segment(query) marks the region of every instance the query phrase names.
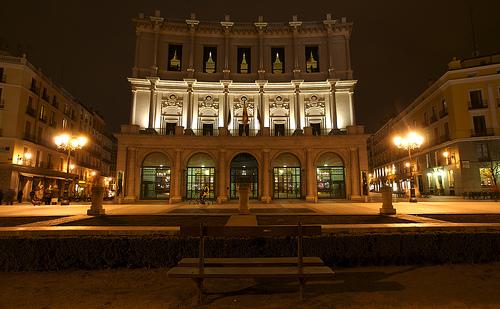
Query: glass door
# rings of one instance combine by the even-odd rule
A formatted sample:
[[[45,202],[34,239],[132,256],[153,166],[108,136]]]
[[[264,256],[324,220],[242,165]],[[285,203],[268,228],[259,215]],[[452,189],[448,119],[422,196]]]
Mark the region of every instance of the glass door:
[[[249,183],[250,192],[249,197],[251,199],[258,199],[258,167],[231,167],[230,184],[230,199],[239,199],[238,187],[238,183],[243,179]]]
[[[144,167],[142,168],[141,187],[141,199],[168,199],[170,196],[170,168]]]
[[[330,167],[321,167],[317,168],[317,190],[318,198],[328,198],[341,199],[345,198],[345,186],[344,167]]]
[[[187,171],[186,184],[187,186],[186,191],[186,195],[187,199],[199,199],[202,191],[206,186],[208,189],[208,194],[207,198],[211,199],[215,198],[215,167],[188,167]]]
[[[301,174],[300,167],[275,167],[273,173],[273,198],[282,199],[288,198],[293,199],[301,197]]]

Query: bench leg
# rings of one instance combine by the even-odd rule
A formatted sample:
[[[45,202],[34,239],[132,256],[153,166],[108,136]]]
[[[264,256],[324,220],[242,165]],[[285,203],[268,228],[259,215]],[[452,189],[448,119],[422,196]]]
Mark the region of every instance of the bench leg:
[[[306,281],[305,278],[299,278],[299,297],[302,302],[304,299],[304,290]]]
[[[203,283],[203,279],[201,278],[195,278],[194,280],[196,284],[198,292],[198,304],[201,305],[204,303],[204,294]]]

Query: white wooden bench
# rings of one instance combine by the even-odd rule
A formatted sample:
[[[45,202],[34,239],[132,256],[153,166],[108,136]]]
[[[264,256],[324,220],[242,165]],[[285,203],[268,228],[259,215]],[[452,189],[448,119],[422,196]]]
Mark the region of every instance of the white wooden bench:
[[[320,257],[304,257],[302,244],[304,236],[313,236],[321,234],[321,226],[308,225],[304,226],[300,224],[296,226],[283,226],[227,227],[209,227],[201,225],[197,227],[188,227],[182,226],[180,232],[182,236],[200,237],[199,252],[199,258],[183,258],[176,267],[169,270],[168,277],[173,278],[189,278],[195,280],[198,290],[198,302],[203,304],[205,293],[203,283],[204,279],[213,278],[231,278],[238,279],[242,278],[263,279],[297,279],[299,283],[299,294],[301,301],[304,297],[304,287],[307,279],[330,279],[335,274],[329,267],[325,266]],[[205,237],[297,237],[297,257],[224,258],[205,258]]]

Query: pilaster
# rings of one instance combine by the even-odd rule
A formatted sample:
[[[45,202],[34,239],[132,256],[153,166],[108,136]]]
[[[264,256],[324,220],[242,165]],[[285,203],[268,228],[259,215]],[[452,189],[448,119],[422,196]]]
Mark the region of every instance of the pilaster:
[[[173,187],[174,189],[173,195],[171,195],[169,203],[177,203],[182,201],[181,191],[182,179],[182,165],[181,161],[182,151],[181,149],[175,149],[175,157],[174,174],[172,178],[174,181]]]
[[[223,68],[224,79],[229,79],[230,72],[229,65],[230,57],[229,59],[230,53],[230,47],[229,43],[230,39],[230,34],[232,27],[234,23],[230,21],[230,17],[229,15],[225,15],[225,20],[221,22],[220,23],[223,28],[224,32],[224,70]]]
[[[195,41],[195,37],[196,27],[199,23],[199,20],[196,20],[196,15],[192,12],[190,18],[185,21],[189,28],[190,42],[189,58],[187,71],[188,73],[188,77],[193,79],[195,70],[194,67],[194,57]]]
[[[222,149],[220,149],[218,155],[219,159],[218,160],[218,170],[219,170],[217,175],[218,189],[217,203],[222,203],[228,201],[226,186],[226,150]]]
[[[316,179],[314,171],[313,162],[312,152],[311,149],[307,148],[306,151],[306,170],[307,174],[306,179],[306,201],[316,203],[317,201],[317,195],[315,189]]]
[[[261,201],[266,203],[270,203],[271,202],[270,189],[270,156],[270,150],[268,149],[263,149],[262,152],[262,159],[263,157],[262,166],[262,188]]]
[[[301,70],[300,69],[299,60],[299,56],[298,41],[297,43],[299,29],[302,24],[302,21],[298,21],[298,19],[297,15],[293,15],[293,19],[290,23],[289,21],[289,26],[292,27],[292,40],[293,46],[294,62],[294,66],[293,73],[294,79],[299,79],[300,77]]]

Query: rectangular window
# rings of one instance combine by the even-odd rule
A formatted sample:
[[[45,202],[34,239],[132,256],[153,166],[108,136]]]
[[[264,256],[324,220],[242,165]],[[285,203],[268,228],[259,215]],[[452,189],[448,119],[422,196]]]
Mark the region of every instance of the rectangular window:
[[[29,137],[31,134],[31,123],[30,121],[26,121],[25,126],[25,133],[24,131],[25,137]]]
[[[306,46],[305,49],[306,69],[307,74],[308,73],[319,72],[319,47],[317,46]]]
[[[251,48],[245,47],[238,47],[237,52],[237,73],[244,74],[251,73]]]
[[[0,67],[0,82],[5,83],[4,72],[4,68],[2,67]]]
[[[166,123],[165,130],[166,130],[165,134],[168,135],[174,135],[175,133],[175,128],[177,124],[178,123]]]
[[[471,108],[480,108],[487,107],[486,102],[483,102],[481,90],[472,90],[474,91],[470,91],[469,94],[470,99],[469,106]]]
[[[215,73],[217,65],[216,66],[217,60],[217,47],[211,47],[205,46],[203,49],[203,72],[206,73]]]
[[[39,118],[41,120],[45,120],[45,109],[44,105],[41,105],[40,109]]]
[[[0,108],[4,108],[5,104],[5,103],[2,96],[3,88],[0,88]]]
[[[488,147],[488,145],[484,143],[479,143],[477,144],[476,145],[476,153],[478,161],[489,161],[490,159]]]
[[[238,135],[241,136],[249,136],[249,124],[239,124],[238,131]]]
[[[484,187],[491,187],[493,184],[493,177],[492,173],[491,168],[479,168],[480,178],[481,186]]]
[[[170,44],[169,43],[168,52],[168,70],[171,71],[181,71],[182,63],[182,45]]]
[[[274,135],[277,136],[285,136],[285,124],[276,124],[275,122],[274,127]]]
[[[43,134],[43,129],[44,128],[40,127],[38,128],[37,141],[39,144],[42,140]]]
[[[424,126],[427,126],[429,124],[428,121],[427,112],[424,112],[423,116],[424,120]]]
[[[483,116],[473,116],[474,134],[476,136],[481,136],[486,134],[486,126],[485,117]]]
[[[311,126],[312,130],[312,134],[315,136],[317,136],[321,135],[321,124],[319,123],[312,123]]]
[[[277,74],[284,73],[285,71],[285,49],[281,47],[277,47],[275,48],[271,48],[272,74]]]
[[[447,113],[448,109],[447,107],[447,103],[445,99],[443,99],[441,103],[441,110],[445,113]]]
[[[454,171],[452,170],[448,170],[448,178],[449,186],[450,188],[454,188],[455,182],[454,175]]]
[[[203,135],[206,136],[213,136],[213,124],[208,124],[204,123],[203,126]]]
[[[62,128],[65,129],[67,128],[68,122],[67,124],[67,119],[63,119],[62,122]]]

